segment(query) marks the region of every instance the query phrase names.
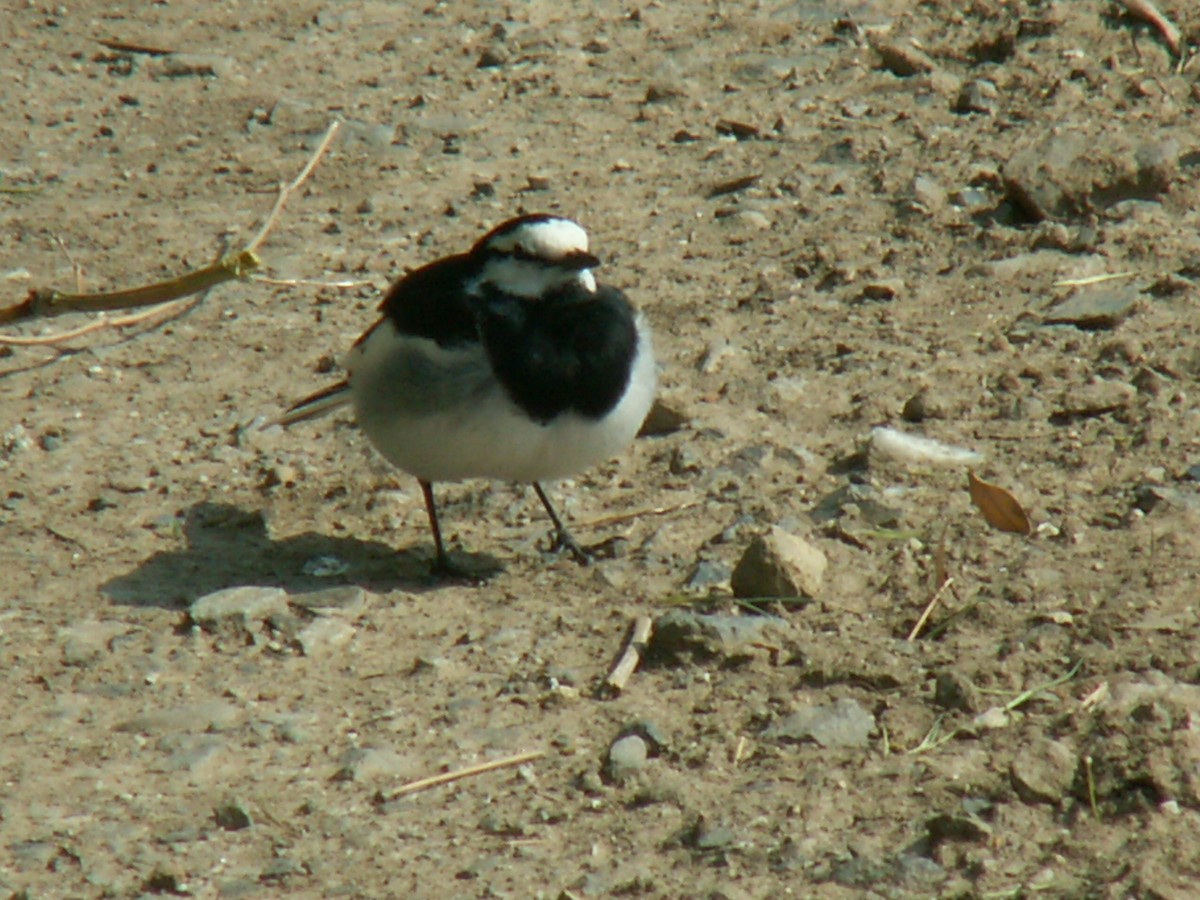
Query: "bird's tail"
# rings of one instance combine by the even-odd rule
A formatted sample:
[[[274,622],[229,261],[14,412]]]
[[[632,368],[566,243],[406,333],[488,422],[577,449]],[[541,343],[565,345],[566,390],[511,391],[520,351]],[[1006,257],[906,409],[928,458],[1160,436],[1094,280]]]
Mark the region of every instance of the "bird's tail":
[[[343,380],[300,401],[291,406],[277,419],[270,424],[286,427],[299,422],[322,417],[350,403],[351,397],[349,381]]]

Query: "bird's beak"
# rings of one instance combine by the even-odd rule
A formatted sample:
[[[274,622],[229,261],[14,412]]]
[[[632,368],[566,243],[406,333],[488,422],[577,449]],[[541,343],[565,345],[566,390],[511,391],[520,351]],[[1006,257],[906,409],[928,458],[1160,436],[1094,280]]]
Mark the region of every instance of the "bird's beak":
[[[582,251],[576,251],[567,255],[560,260],[559,264],[568,269],[573,270],[581,270],[594,268],[599,266],[601,262],[599,258],[589,253]]]

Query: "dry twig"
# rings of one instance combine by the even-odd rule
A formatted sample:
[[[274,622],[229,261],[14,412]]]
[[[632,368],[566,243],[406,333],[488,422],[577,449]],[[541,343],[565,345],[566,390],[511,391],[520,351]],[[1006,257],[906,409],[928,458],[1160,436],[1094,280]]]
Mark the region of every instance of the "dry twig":
[[[953,585],[954,579],[948,576],[939,586],[927,604],[921,615],[906,639],[909,643],[915,640],[927,622],[934,608],[946,591]]]
[[[99,312],[155,306],[202,293],[226,281],[245,278],[263,264],[256,252],[272,230],[286,202],[311,174],[338,131],[339,123],[335,121],[331,125],[302,171],[292,182],[280,186],[277,200],[261,229],[243,250],[223,256],[214,263],[172,279],[123,291],[92,293],[64,293],[54,290],[32,290],[23,302],[0,310],[0,325],[30,318],[51,317],[73,312]],[[107,319],[65,332],[33,338],[2,338],[3,343],[19,345],[51,345],[102,329],[140,323],[151,318],[157,311],[119,318]],[[181,307],[171,312],[183,311]]]
[[[698,500],[692,500],[673,505],[648,508],[601,517],[578,523],[574,523],[572,527],[577,530],[604,527],[650,516],[662,516],[697,506],[701,502]]]
[[[519,754],[409,782],[389,793],[380,797],[386,802],[413,793],[503,768],[513,767],[546,756],[546,751],[537,750]]]
[[[631,625],[628,638],[622,654],[603,683],[604,688],[615,693],[621,692],[639,664],[649,642],[653,627],[652,620],[647,616],[637,616]]]
[[[332,122],[304,168],[293,181],[285,185],[280,185],[278,197],[274,206],[259,232],[246,247],[246,251],[254,253],[267,238],[288,199],[307,179],[308,179],[340,128],[340,123],[336,120]]]
[[[75,329],[42,336],[25,337],[0,335],[0,345],[27,346],[53,345],[77,338],[90,333],[110,328],[120,328],[150,322],[160,317],[159,321],[166,321],[188,311],[201,301],[202,297],[186,297],[172,302],[165,306],[161,305],[126,316],[111,318],[102,313],[101,317]]]
[[[227,255],[209,265],[172,279],[128,290],[104,293],[63,293],[52,289],[31,291],[26,300],[19,304],[0,310],[0,324],[28,318],[46,318],[74,312],[98,312],[154,306],[203,292],[226,281],[242,278],[262,264],[259,258],[251,250],[243,250],[237,253]]]
[[[1181,34],[1177,26],[1161,12],[1157,8],[1151,0],[1121,0],[1122,4],[1131,15],[1148,23],[1157,29],[1173,55],[1181,57],[1182,45],[1182,39]]]

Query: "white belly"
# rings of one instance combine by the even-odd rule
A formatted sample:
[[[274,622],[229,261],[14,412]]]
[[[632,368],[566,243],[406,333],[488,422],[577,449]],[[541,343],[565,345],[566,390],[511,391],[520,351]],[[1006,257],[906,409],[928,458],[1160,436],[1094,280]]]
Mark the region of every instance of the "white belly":
[[[399,335],[390,321],[383,321],[354,352],[348,363],[354,408],[361,428],[383,457],[402,470],[426,481],[449,481],[478,477],[524,482],[550,480],[570,476],[616,455],[633,440],[652,404],[656,383],[656,371],[649,334],[639,319],[639,346],[630,383],[619,404],[602,419],[588,419],[573,413],[564,414],[545,425],[532,421],[510,400],[493,377],[481,347],[446,350],[430,340]]]

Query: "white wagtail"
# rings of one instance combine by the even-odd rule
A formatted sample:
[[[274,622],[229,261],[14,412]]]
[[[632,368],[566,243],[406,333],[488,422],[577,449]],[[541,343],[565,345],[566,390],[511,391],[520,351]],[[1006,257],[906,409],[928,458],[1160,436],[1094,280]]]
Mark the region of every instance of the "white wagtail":
[[[571,536],[539,482],[571,475],[614,456],[634,439],[652,404],[656,386],[656,368],[648,326],[620,290],[596,283],[592,270],[601,261],[590,253],[587,232],[574,221],[547,213],[512,218],[485,234],[468,252],[440,259],[407,274],[392,285],[381,303],[382,318],[356,341],[345,363],[348,378],[293,405],[278,421],[285,426],[352,404],[358,424],[384,459],[419,479],[434,541],[437,571],[453,572],[441,536],[432,483],[478,477],[531,483],[554,526],[556,549],[567,549],[582,563],[588,557]]]

